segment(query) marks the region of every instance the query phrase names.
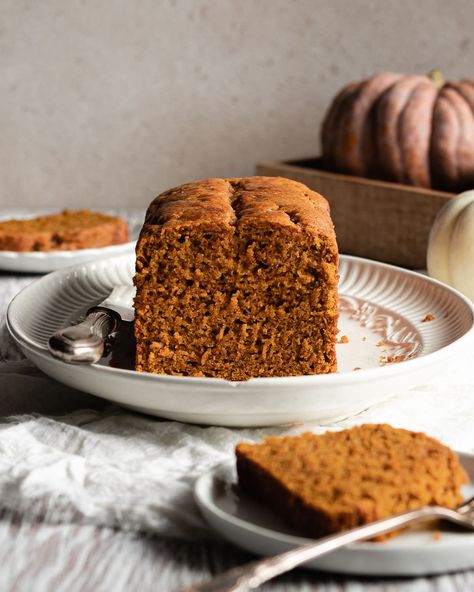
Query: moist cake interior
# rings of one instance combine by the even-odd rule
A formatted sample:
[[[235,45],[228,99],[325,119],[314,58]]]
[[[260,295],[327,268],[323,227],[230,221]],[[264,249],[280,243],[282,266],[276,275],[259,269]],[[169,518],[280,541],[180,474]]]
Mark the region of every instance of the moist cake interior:
[[[142,238],[142,246],[137,258],[136,334],[141,335],[137,342],[137,370],[192,376],[217,376],[233,380],[242,380],[250,377],[296,375],[332,372],[336,365],[334,347],[337,313],[336,271],[337,257],[332,240],[306,232],[296,213],[278,207],[268,219],[250,215],[248,208],[255,203],[251,197],[236,191],[229,203],[231,209],[227,220],[217,219],[193,220],[192,224],[150,224]]]

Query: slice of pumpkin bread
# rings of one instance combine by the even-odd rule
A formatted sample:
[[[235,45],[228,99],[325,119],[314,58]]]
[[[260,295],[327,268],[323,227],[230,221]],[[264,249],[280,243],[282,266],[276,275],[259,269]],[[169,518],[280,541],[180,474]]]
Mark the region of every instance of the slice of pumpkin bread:
[[[125,243],[128,239],[128,226],[126,221],[119,217],[107,215],[103,213],[86,209],[73,211],[65,210],[59,213],[44,215],[26,219],[11,219],[0,222],[0,250],[8,250],[21,252],[38,251],[42,252],[72,250],[101,247]]]
[[[136,370],[162,374],[217,377],[233,380],[244,380],[252,377],[301,375],[334,372],[336,368],[338,253],[334,230],[326,200],[300,183],[286,179],[270,177],[249,177],[226,179],[208,179],[176,187],[157,197],[149,206],[144,225],[137,244],[135,314]]]
[[[304,433],[298,436],[266,437],[261,444],[239,443],[236,448],[238,478],[240,487],[251,496],[256,497],[284,518],[302,534],[316,538],[346,530],[382,518],[427,505],[454,507],[462,501],[460,486],[469,480],[456,454],[436,440],[424,434],[395,428],[385,424],[367,424],[355,428],[319,435]]]

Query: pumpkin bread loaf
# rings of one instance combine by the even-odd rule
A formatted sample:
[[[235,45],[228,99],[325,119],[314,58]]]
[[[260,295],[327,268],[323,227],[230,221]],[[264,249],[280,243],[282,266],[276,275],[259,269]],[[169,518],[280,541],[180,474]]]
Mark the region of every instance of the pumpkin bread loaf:
[[[281,178],[250,177],[225,179],[208,179],[179,186],[160,195],[150,204],[137,245],[135,314],[136,370],[154,373],[242,380],[262,376],[278,376],[328,373],[336,370],[335,342],[338,313],[337,301],[338,253],[334,230],[326,200],[300,183]]]
[[[128,240],[128,229],[126,221],[118,217],[106,215],[102,213],[85,209],[77,211],[65,210],[59,214],[45,215],[27,219],[14,219],[0,222],[0,250],[6,250],[23,252],[36,251],[58,251],[100,247],[124,243]]]
[[[319,435],[305,433],[298,436],[266,437],[261,444],[239,443],[236,448],[238,478],[240,487],[251,496],[256,497],[284,518],[302,534],[315,538],[343,531],[366,523],[427,505],[454,507],[463,501],[460,488],[468,479],[454,452],[436,440],[424,434],[394,428],[385,424],[367,424],[355,428]]]

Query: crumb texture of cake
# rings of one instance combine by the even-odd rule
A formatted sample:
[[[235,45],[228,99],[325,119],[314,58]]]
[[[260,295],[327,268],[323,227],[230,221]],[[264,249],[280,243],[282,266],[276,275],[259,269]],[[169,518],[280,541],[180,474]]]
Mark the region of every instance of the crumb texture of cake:
[[[469,480],[455,453],[441,443],[425,434],[392,427],[386,424],[366,424],[351,429],[319,435],[304,433],[298,436],[268,436],[259,444],[239,443],[236,448],[237,468],[239,486],[249,495],[258,499],[285,519],[302,534],[315,538],[339,532],[425,505],[438,505],[452,508],[462,502],[461,486]],[[377,538],[383,541],[387,535]]]
[[[128,226],[126,221],[119,217],[107,215],[100,212],[84,209],[75,211],[65,210],[57,214],[44,215],[26,219],[13,219],[0,222],[0,250],[6,250],[22,252],[41,251],[59,251],[101,247],[125,243],[128,239]]]
[[[334,230],[326,200],[300,183],[278,177],[250,177],[225,179],[209,179],[183,185],[163,193],[150,204],[137,245],[135,314],[136,366],[137,371],[176,375],[218,377],[233,380],[244,380],[252,377],[298,375],[328,373],[336,370],[335,348],[338,312],[337,286],[338,280],[338,252]]]

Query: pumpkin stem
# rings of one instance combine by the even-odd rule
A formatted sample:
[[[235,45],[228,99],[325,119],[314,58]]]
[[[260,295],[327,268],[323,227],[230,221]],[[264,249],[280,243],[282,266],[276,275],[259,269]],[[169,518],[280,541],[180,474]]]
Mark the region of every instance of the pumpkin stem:
[[[442,72],[438,69],[433,69],[428,75],[428,76],[431,80],[436,88],[440,89],[443,87],[444,83],[444,78]]]

